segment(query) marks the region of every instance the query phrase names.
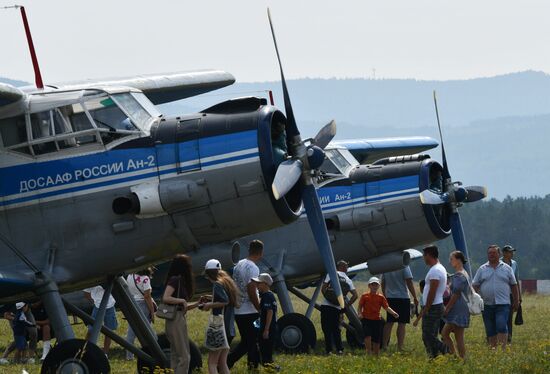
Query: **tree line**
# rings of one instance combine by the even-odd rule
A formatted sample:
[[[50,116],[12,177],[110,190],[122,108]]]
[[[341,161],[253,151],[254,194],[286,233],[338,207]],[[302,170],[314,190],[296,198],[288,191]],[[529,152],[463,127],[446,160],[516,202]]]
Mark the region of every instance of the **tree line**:
[[[495,199],[469,204],[464,204],[460,211],[467,241],[472,269],[475,272],[479,266],[487,261],[486,250],[490,244],[498,244],[501,248],[507,243],[517,249],[514,257],[518,263],[521,279],[550,279],[550,194],[543,197],[523,197],[513,198],[509,196],[501,201]],[[449,237],[436,243],[440,248],[440,260],[449,270],[453,270],[448,265],[448,255],[454,248],[453,238]],[[411,265],[416,279],[420,279],[427,270],[420,259]]]

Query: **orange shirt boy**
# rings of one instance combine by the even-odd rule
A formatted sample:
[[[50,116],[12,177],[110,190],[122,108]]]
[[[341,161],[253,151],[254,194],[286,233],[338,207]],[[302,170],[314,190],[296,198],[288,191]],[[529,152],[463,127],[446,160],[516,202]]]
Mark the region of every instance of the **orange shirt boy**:
[[[389,306],[386,298],[382,295],[377,293],[380,286],[380,281],[377,277],[373,277],[368,281],[369,292],[363,294],[360,299],[358,306],[358,312],[362,318],[362,325],[365,337],[365,346],[367,354],[371,354],[378,355],[379,353],[383,327],[380,312],[382,308],[395,317],[398,318],[398,314]]]

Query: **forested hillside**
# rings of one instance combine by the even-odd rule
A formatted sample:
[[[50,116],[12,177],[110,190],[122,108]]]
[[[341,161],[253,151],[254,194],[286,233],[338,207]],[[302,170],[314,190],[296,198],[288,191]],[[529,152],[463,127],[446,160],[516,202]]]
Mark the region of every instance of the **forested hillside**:
[[[524,279],[550,279],[550,194],[543,198],[538,197],[526,198],[507,198],[502,201],[494,200],[464,205],[460,211],[468,244],[473,271],[477,270],[478,266],[486,261],[486,250],[489,244],[497,244],[501,247],[506,244],[510,244],[517,249],[515,256],[520,268],[520,277]],[[455,248],[450,237],[438,243],[442,251],[441,261],[449,271],[453,270],[448,263],[448,253]],[[416,278],[423,276],[426,268],[420,259],[414,263],[413,268]]]

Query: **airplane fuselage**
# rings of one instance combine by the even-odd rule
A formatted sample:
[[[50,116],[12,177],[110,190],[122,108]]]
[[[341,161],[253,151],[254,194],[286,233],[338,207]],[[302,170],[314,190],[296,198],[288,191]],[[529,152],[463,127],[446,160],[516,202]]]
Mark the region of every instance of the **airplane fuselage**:
[[[135,269],[171,256],[175,253],[196,250],[201,247],[279,226],[297,218],[301,207],[300,199],[274,201],[269,188],[276,167],[273,163],[270,135],[272,121],[284,121],[284,116],[274,108],[255,98],[243,103],[220,105],[198,114],[160,120],[151,127],[150,135],[132,137],[111,147],[101,147],[75,156],[73,148],[68,156],[62,151],[34,157],[4,150],[0,167],[0,230],[37,268],[51,273],[63,293],[129,269]],[[6,273],[30,273],[29,268],[13,253],[3,246],[0,269]],[[9,297],[15,290],[1,289],[0,298]]]

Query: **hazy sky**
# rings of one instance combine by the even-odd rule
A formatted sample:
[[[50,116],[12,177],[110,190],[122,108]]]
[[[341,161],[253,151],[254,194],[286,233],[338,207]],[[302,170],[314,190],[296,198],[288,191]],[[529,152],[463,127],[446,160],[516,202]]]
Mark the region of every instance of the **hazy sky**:
[[[550,2],[541,0],[504,1],[500,0],[411,0],[303,1],[297,0],[143,1],[115,0],[73,1],[14,0],[26,6],[45,83],[79,79],[208,68],[224,69],[234,74],[239,81],[261,81],[278,79],[278,72],[266,15],[266,6],[271,7],[287,78],[312,77],[371,77],[375,68],[377,77],[447,80],[489,76],[529,69],[550,71]],[[0,10],[0,76],[32,81],[33,75],[23,29],[18,10]],[[0,0],[0,6],[11,5],[12,1]]]

